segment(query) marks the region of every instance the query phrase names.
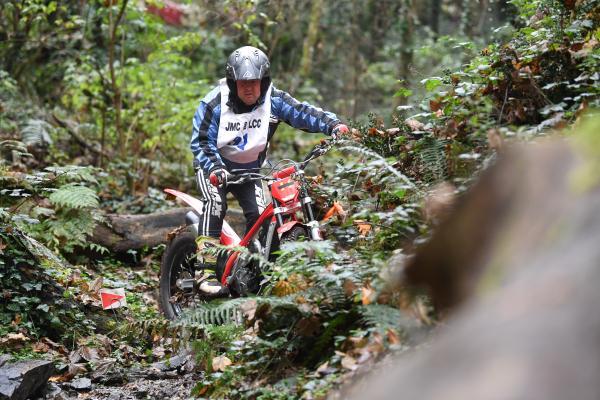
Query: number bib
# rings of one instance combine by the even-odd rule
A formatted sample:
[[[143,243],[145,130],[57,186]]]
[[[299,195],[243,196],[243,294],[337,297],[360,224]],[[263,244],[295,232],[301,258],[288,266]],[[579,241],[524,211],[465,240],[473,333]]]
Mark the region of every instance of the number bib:
[[[259,158],[259,154],[265,149],[268,140],[269,124],[271,105],[270,97],[272,85],[270,85],[265,96],[265,101],[259,106],[251,112],[239,114],[234,113],[227,104],[229,99],[230,91],[225,79],[221,79],[219,83],[221,96],[221,108],[220,121],[217,139],[217,146],[220,154],[226,159],[236,163],[249,163],[255,161]]]

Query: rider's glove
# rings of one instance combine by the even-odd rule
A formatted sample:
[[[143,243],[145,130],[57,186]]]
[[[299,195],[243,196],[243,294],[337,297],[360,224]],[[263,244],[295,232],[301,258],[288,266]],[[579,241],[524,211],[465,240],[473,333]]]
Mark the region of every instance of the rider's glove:
[[[212,185],[216,187],[224,187],[226,186],[229,173],[228,171],[222,168],[220,168],[211,172],[209,176],[209,180]]]
[[[333,128],[331,136],[334,140],[338,140],[343,136],[349,133],[349,128],[344,124],[338,124]]]

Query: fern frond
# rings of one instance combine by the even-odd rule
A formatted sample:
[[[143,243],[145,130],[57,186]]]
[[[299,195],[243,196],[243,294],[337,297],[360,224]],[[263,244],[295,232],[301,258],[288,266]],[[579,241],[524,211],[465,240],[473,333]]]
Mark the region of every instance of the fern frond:
[[[79,209],[86,208],[99,208],[99,201],[95,192],[91,189],[87,187],[75,184],[68,184],[62,186],[52,193],[49,197],[51,203],[60,207]]]
[[[419,145],[418,160],[418,168],[424,181],[427,182],[433,182],[442,180],[447,177],[447,172],[446,147],[448,140],[442,140],[431,137],[424,137]]]
[[[43,120],[35,119],[29,119],[21,131],[21,138],[22,142],[28,146],[31,145],[37,145],[44,146],[52,143],[49,131],[53,128],[50,124]]]
[[[351,151],[362,155],[378,161],[384,169],[390,172],[395,176],[401,180],[407,186],[405,188],[418,189],[414,183],[405,175],[399,171],[390,163],[383,157],[379,154],[365,147],[360,146],[356,144],[350,145],[342,145],[340,149]]]
[[[212,325],[234,324],[239,325],[244,323],[243,305],[249,301],[256,301],[256,307],[267,305],[272,309],[283,307],[290,307],[299,308],[296,303],[291,297],[255,297],[251,298],[245,298],[227,299],[220,301],[214,300],[210,302],[197,305],[193,308],[188,309],[184,311],[179,319],[173,322],[175,325],[187,327],[204,327]]]
[[[94,174],[96,170],[94,167],[87,166],[68,165],[64,166],[57,166],[47,167],[43,170],[54,174],[63,182],[88,182],[97,184],[98,183]]]
[[[217,325],[229,323],[241,324],[243,321],[243,317],[241,309],[241,305],[247,301],[247,298],[240,298],[236,299],[228,299],[220,301],[216,300],[206,303],[199,304],[192,308],[184,310],[180,318],[175,323],[176,325],[189,326],[198,326]]]
[[[0,153],[7,154],[9,161],[11,156],[14,160],[15,155],[17,157],[25,156],[23,157],[33,157],[31,153],[28,152],[26,145],[22,141],[14,140],[4,140],[0,142]]]
[[[400,310],[394,307],[382,304],[371,304],[366,306],[361,307],[360,311],[362,315],[362,321],[368,326],[382,330],[393,329],[401,331],[414,326],[416,322],[407,316]]]

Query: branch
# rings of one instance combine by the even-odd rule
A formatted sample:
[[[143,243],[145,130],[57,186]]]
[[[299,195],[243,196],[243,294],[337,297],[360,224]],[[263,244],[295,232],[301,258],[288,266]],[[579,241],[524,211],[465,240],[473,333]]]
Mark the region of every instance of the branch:
[[[87,149],[93,153],[98,155],[102,155],[103,157],[110,158],[111,156],[110,154],[99,148],[99,146],[95,143],[91,144],[87,141],[80,135],[76,132],[76,128],[72,124],[67,121],[62,120],[57,116],[53,112],[52,116],[57,125],[61,127],[66,129],[67,131],[80,146]]]
[[[128,1],[129,0],[124,0],[119,11],[119,13],[115,22],[114,23],[110,38],[111,38],[111,42],[115,43],[114,42],[114,38],[116,37],[116,32],[118,27],[120,23],[120,21],[124,14]]]

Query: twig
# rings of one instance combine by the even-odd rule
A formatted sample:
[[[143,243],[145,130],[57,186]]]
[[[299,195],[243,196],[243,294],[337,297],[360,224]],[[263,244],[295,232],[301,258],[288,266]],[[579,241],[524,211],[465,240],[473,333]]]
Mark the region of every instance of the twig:
[[[500,112],[498,122],[499,125],[501,122],[502,117],[504,108],[507,100],[507,98],[509,86],[510,83],[507,83],[505,94],[502,106]]]
[[[55,122],[61,127],[65,128],[69,134],[73,137],[78,144],[86,149],[90,150],[93,153],[105,157],[110,158],[110,154],[109,154],[103,150],[98,149],[97,145],[92,145],[85,141],[74,129],[69,122],[62,120],[53,113],[52,116]]]

